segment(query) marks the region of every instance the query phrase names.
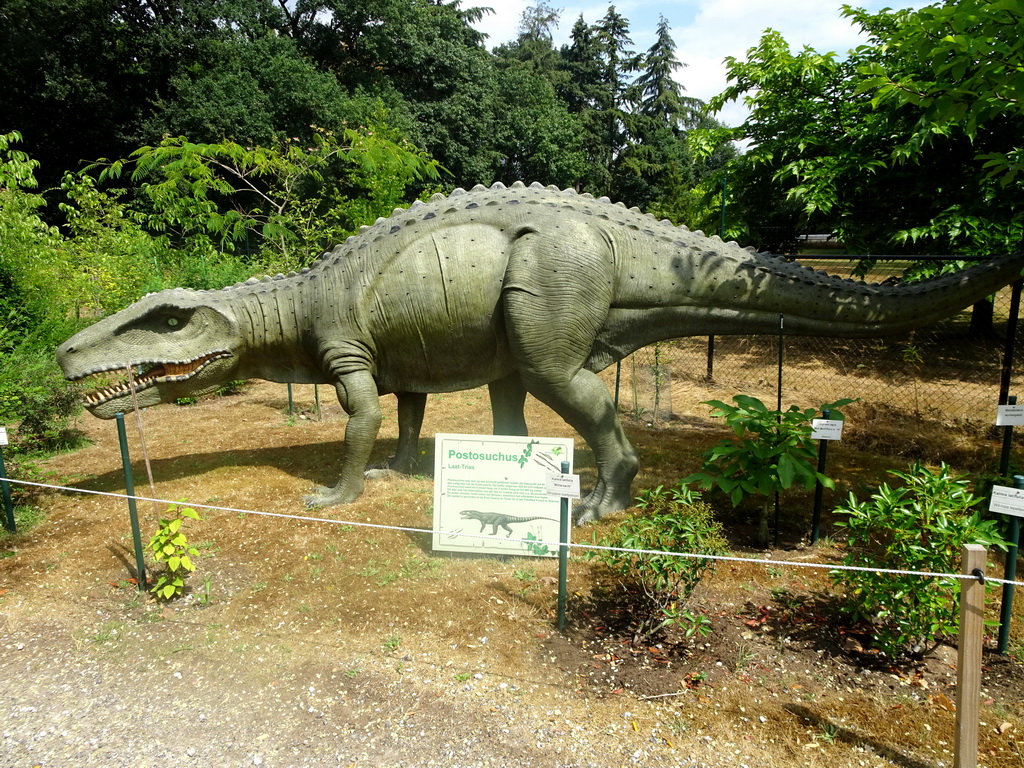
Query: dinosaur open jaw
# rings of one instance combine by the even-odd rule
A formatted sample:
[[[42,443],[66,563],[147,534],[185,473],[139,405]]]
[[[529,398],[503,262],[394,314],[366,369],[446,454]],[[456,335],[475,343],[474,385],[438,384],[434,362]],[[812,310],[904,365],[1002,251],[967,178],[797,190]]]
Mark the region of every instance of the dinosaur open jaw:
[[[228,351],[218,351],[184,362],[145,362],[133,364],[131,380],[125,375],[125,380],[85,394],[84,401],[86,408],[92,409],[111,401],[131,396],[133,388],[136,394],[159,384],[176,383],[184,382],[193,377],[213,362],[231,356]],[[127,368],[115,368],[97,372],[92,375],[99,375],[118,371],[127,372]]]

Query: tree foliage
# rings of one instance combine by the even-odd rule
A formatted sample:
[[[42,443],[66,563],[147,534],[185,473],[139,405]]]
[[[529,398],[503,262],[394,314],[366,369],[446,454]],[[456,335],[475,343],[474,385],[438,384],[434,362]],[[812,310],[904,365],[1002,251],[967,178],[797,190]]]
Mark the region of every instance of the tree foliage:
[[[915,13],[906,15],[884,40],[888,55],[884,61],[870,61],[859,70],[865,77],[860,88],[873,94],[872,104],[878,108],[888,102],[913,107],[917,117],[913,130],[898,152],[908,157],[920,156],[935,137],[959,133],[975,142],[1009,122],[1019,121],[1024,90],[1024,41],[1019,33],[1024,20],[1024,7],[1015,0],[960,0],[926,7]],[[1000,137],[1012,143],[976,155],[988,175],[998,177],[1002,185],[1012,184],[1024,168],[1020,135]],[[846,6],[846,14],[869,26],[872,20],[863,12]]]
[[[769,29],[743,59],[727,59],[730,86],[709,104],[712,111],[741,98],[751,109],[749,118],[731,136],[753,143],[751,149],[729,169],[743,184],[733,184],[733,216],[742,218],[745,230],[769,248],[780,243],[764,230],[764,191],[772,195],[774,211],[788,210],[788,222],[776,222],[777,227],[836,233],[855,252],[867,253],[928,247],[932,252],[974,254],[1018,248],[1022,234],[1020,214],[1013,201],[1020,193],[1019,165],[1024,119],[1019,107],[1022,67],[1018,3],[973,1],[966,3],[947,1],[921,9],[871,13],[846,6],[844,11],[869,35],[869,42],[843,57],[805,47],[795,53],[779,34]]]
[[[693,158],[684,141],[698,103],[685,98],[673,75],[680,69],[666,19],[661,20],[655,45],[644,56],[633,51],[629,20],[612,5],[595,23],[577,20],[571,45],[557,50],[552,41],[562,11],[541,1],[523,11],[519,38],[490,52],[473,24],[490,11],[454,0],[306,0],[285,4],[266,0],[190,0],[170,6],[160,0],[130,3],[119,0],[12,0],[0,10],[0,65],[9,75],[10,87],[0,94],[0,112],[26,137],[26,149],[39,160],[44,187],[58,186],[63,175],[98,157],[124,157],[140,145],[157,146],[167,137],[185,137],[192,143],[272,146],[288,138],[311,145],[319,128],[340,135],[346,130],[372,127],[382,106],[392,131],[447,168],[455,186],[522,178],[620,196],[631,205],[657,204],[679,212],[689,184],[703,176],[704,164]],[[414,195],[428,185],[421,181],[408,189]]]
[[[165,138],[159,145],[141,147],[126,161],[115,161],[101,168],[100,179],[119,178],[126,165],[132,166],[131,176],[150,205],[138,217],[152,232],[167,235],[201,254],[235,250],[239,242],[262,253],[262,264],[296,269],[367,221],[389,213],[403,201],[406,186],[417,180],[437,180],[440,176],[439,166],[381,124],[367,132],[347,129],[339,136],[327,130],[317,131],[308,147],[296,138],[285,138],[268,147],[250,147],[228,140],[213,144],[192,142],[183,137]]]

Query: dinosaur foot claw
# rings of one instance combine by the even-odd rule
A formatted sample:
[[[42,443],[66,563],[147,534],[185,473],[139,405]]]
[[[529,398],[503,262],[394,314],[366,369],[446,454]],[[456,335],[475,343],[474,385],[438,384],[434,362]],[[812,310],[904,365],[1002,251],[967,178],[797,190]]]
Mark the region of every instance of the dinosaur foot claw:
[[[364,477],[368,479],[375,479],[394,478],[403,476],[405,474],[398,470],[381,466],[383,467],[372,467],[367,469],[364,473]]]
[[[405,459],[397,456],[376,464],[370,465],[367,469],[366,477],[370,477],[369,472],[378,471],[390,472],[395,474],[410,475],[415,474],[418,469],[418,464],[415,460]]]
[[[348,503],[355,500],[360,494],[358,491],[354,493],[335,487],[327,487],[321,486],[316,488],[313,492],[302,497],[302,500],[305,508],[310,509]]]
[[[613,493],[605,489],[602,493],[596,488],[578,504],[574,508],[572,513],[574,524],[579,525],[596,522],[605,516],[631,507],[628,493],[624,494]]]

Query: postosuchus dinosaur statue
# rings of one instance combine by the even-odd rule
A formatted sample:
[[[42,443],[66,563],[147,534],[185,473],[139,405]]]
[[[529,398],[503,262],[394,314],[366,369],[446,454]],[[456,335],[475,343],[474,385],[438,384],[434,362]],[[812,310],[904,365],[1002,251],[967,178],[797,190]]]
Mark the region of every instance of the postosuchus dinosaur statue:
[[[830,336],[882,336],[923,326],[966,307],[1018,277],[1024,260],[1008,257],[956,274],[911,284],[880,286],[840,279],[651,218],[608,201],[554,188],[519,184],[462,190],[396,211],[329,252],[310,270],[214,291],[167,290],[150,296],[80,332],[60,347],[57,359],[71,380],[131,368],[142,369],[136,383],[140,406],[206,393],[233,379],[260,378],[281,382],[334,384],[342,408],[349,414],[341,476],[335,486],[318,489],[307,501],[326,505],[353,501],[364,488],[364,470],[381,422],[378,394],[400,392],[399,464],[408,459],[426,393],[461,390],[491,383],[498,431],[526,434],[521,405],[526,390],[560,414],[593,449],[598,473],[596,486],[575,511],[578,523],[630,506],[638,461],[597,372],[637,349],[660,340],[688,335],[772,333],[784,314],[786,334]],[[87,409],[105,419],[132,406],[129,388],[117,384],[86,396]]]

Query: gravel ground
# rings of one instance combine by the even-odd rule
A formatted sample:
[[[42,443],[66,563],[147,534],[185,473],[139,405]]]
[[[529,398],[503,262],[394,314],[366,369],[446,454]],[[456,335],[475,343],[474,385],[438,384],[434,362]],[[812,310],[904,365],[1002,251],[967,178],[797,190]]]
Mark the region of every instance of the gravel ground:
[[[65,626],[25,621],[7,631],[0,650],[2,715],[0,765],[21,768],[32,766],[200,766],[492,766],[585,766],[656,765],[700,768],[741,763],[670,754],[664,739],[642,733],[627,706],[619,723],[596,730],[594,721],[607,715],[552,684],[531,684],[529,691],[494,674],[479,674],[459,683],[437,680],[438,664],[407,657],[393,658],[368,659],[357,671],[337,665],[330,648],[286,638],[290,653],[274,638],[247,637],[228,630],[198,653],[188,642],[172,647],[183,628],[172,622],[129,630],[89,628],[87,637]],[[653,708],[635,701],[636,717],[649,720]],[[712,754],[722,745],[705,742]]]

